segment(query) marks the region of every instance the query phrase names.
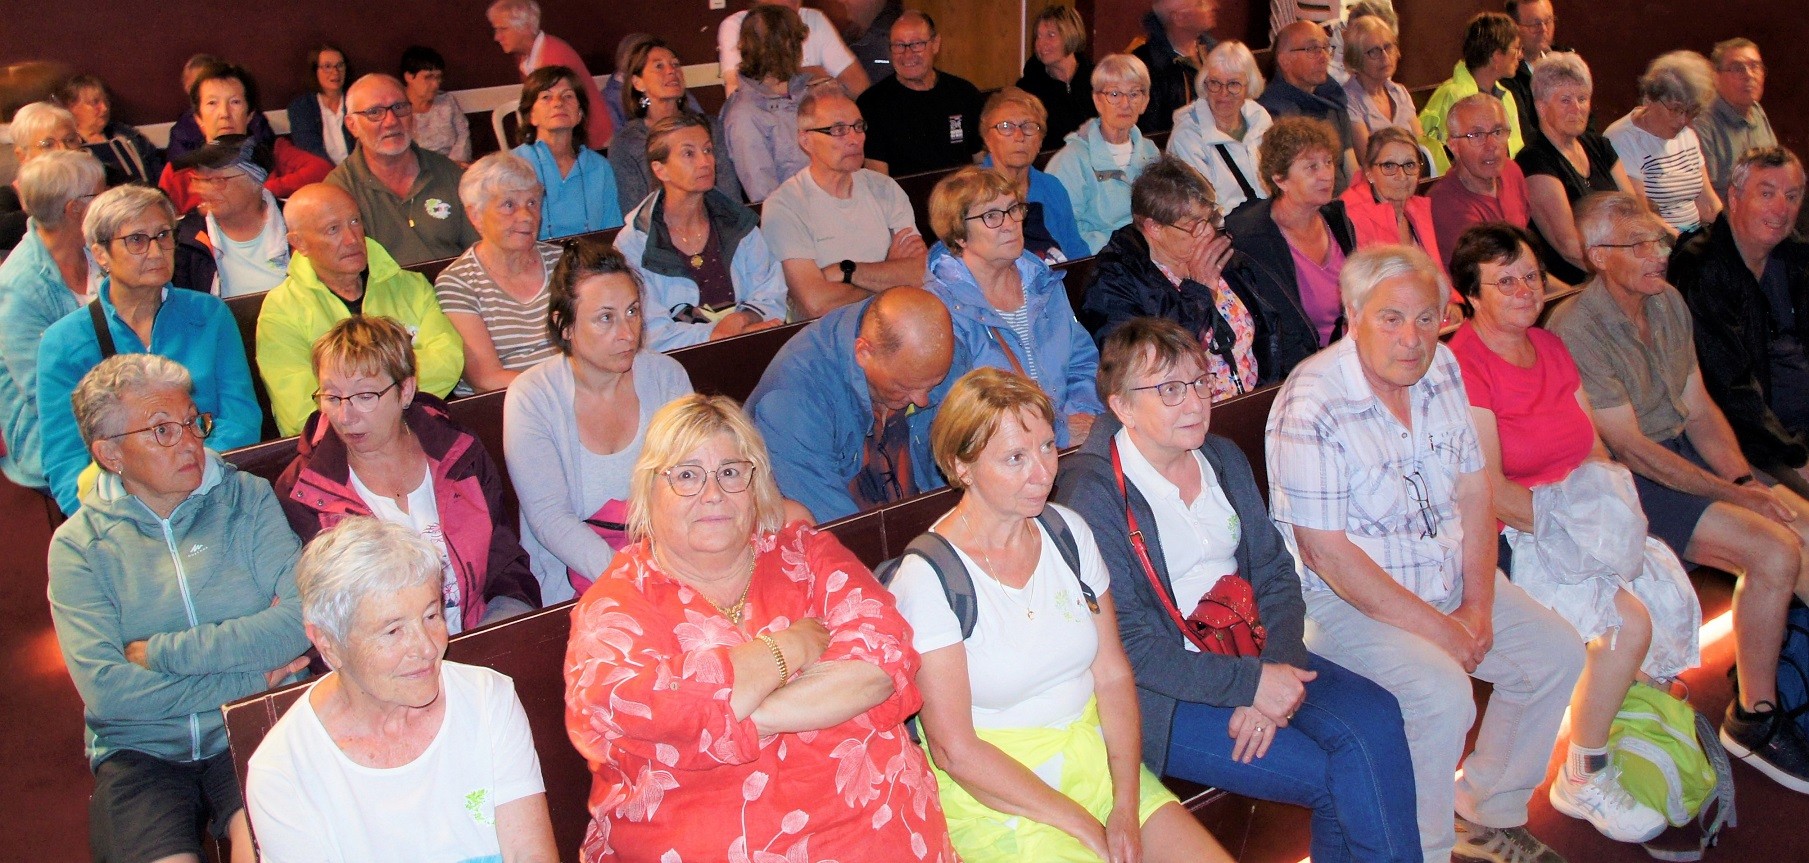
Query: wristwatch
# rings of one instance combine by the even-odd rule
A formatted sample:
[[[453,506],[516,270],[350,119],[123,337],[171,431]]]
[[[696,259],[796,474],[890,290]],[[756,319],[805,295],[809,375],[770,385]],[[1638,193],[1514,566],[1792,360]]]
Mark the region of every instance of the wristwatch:
[[[1754,482],[1756,478],[1753,474],[1749,472],[1733,479],[1731,482],[1737,486],[1742,486]]]
[[[838,264],[842,274],[842,283],[847,284],[852,284],[852,280],[856,269],[856,264],[851,260],[843,260]]]

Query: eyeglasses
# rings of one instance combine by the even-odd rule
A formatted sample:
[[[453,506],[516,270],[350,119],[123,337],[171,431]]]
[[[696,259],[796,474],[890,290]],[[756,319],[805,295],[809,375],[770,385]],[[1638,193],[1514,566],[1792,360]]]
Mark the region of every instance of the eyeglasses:
[[[891,42],[889,47],[893,50],[902,53],[919,53],[925,51],[930,44],[932,40],[918,40],[907,42]]]
[[[1404,173],[1410,175],[1419,174],[1422,166],[1418,160],[1404,162],[1378,161],[1372,165],[1385,177],[1396,177]]]
[[[1197,239],[1202,239],[1209,236],[1221,226],[1221,216],[1215,212],[1211,212],[1207,215],[1193,220],[1191,224],[1171,223],[1160,223],[1167,227],[1184,232]]]
[[[1522,23],[1517,23],[1518,27],[1523,30],[1542,30],[1555,27],[1556,20],[1555,16],[1551,16]]]
[[[1762,61],[1755,60],[1753,61],[1732,61],[1721,67],[1718,71],[1734,73],[1744,73],[1756,75],[1763,75],[1767,69]]]
[[[1670,238],[1662,236],[1624,243],[1597,243],[1596,246],[1601,248],[1630,249],[1641,256],[1650,257],[1655,257],[1669,254],[1673,247],[1673,242]]]
[[[837,123],[829,126],[805,129],[805,131],[821,134],[835,138],[841,138],[856,133],[865,134],[869,128],[865,120],[852,123]]]
[[[1119,104],[1138,101],[1147,98],[1149,94],[1146,89],[1120,90],[1114,89],[1101,93],[1108,102]]]
[[[36,150],[44,150],[63,149],[72,151],[81,149],[85,146],[82,139],[77,133],[59,138],[49,137],[41,139],[32,145]]]
[[[1332,46],[1328,43],[1320,43],[1320,44],[1297,46],[1288,50],[1287,53],[1316,53],[1329,57],[1332,53]]]
[[[382,123],[385,113],[392,114],[399,119],[410,117],[413,112],[412,104],[405,100],[388,105],[378,106],[359,111],[353,111],[349,113],[363,118],[372,123]]]
[[[1702,111],[1701,106],[1691,106],[1677,101],[1662,101],[1657,103],[1669,111],[1683,118],[1686,122],[1693,121]]]
[[[994,124],[990,127],[1002,135],[1021,137],[1032,137],[1042,134],[1045,128],[1044,124],[1033,121],[1024,121],[1020,122],[1002,121]]]
[[[248,175],[243,172],[214,175],[203,175],[197,172],[191,177],[190,181],[192,185],[223,184]]]
[[[736,460],[723,463],[717,470],[707,470],[697,465],[678,465],[661,472],[666,478],[673,492],[684,497],[694,497],[701,493],[710,478],[714,477],[718,487],[724,493],[733,494],[747,491],[757,467],[750,460]]]
[[[1481,284],[1493,287],[1504,295],[1512,296],[1522,289],[1535,292],[1543,283],[1543,275],[1538,269],[1521,276],[1505,274],[1493,282],[1485,282]]]
[[[1398,45],[1394,43],[1386,43],[1381,45],[1373,46],[1364,50],[1363,53],[1364,57],[1370,60],[1380,60],[1387,56],[1393,55],[1398,53]]]
[[[196,439],[203,441],[211,434],[214,426],[212,413],[199,413],[185,421],[168,421],[137,429],[107,436],[103,439],[111,440],[150,431],[157,445],[167,448],[174,447],[179,443],[185,430],[193,434]]]
[[[1491,142],[1499,142],[1507,140],[1511,134],[1511,128],[1504,126],[1500,126],[1484,131],[1479,131],[1462,134],[1453,134],[1449,136],[1452,141],[1461,140],[1472,142],[1478,142],[1486,139]]]
[[[172,225],[154,234],[138,233],[112,238],[116,241],[123,243],[128,252],[134,255],[144,255],[148,250],[153,241],[159,249],[166,251],[173,249],[176,242],[175,229]]]
[[[1205,81],[1205,90],[1210,93],[1225,93],[1231,95],[1236,95],[1245,92],[1246,88],[1245,82],[1236,80],[1230,81],[1225,81],[1209,78]]]
[[[1129,391],[1153,390],[1161,400],[1164,405],[1172,407],[1181,404],[1187,392],[1191,388],[1196,396],[1204,401],[1210,401],[1211,396],[1208,376],[1203,375],[1191,381],[1170,380],[1153,385],[1133,388]]]
[[[338,409],[349,403],[351,407],[361,412],[368,412],[374,409],[381,398],[391,390],[399,387],[399,380],[377,391],[365,391],[343,396],[329,394],[318,391],[312,396],[322,410]]]
[[[1024,203],[1018,203],[1006,208],[989,210],[982,213],[966,217],[963,221],[980,220],[988,228],[996,229],[1003,225],[1008,215],[1014,222],[1022,222],[1028,216],[1029,206]]]
[[[1429,539],[1437,537],[1437,520],[1426,489],[1425,481],[1418,471],[1403,477],[1409,486],[1410,494],[1418,508],[1425,529],[1420,538]]]

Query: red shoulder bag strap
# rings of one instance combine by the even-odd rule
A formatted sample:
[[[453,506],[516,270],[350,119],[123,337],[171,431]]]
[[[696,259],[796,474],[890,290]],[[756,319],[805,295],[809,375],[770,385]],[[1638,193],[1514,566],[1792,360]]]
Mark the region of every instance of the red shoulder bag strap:
[[[1208,648],[1199,634],[1188,625],[1159,579],[1147,551],[1146,544],[1137,521],[1130,507],[1127,486],[1115,438],[1109,443],[1110,456],[1117,487],[1124,502],[1124,509],[1130,542],[1139,560],[1141,567],[1155,594],[1167,613],[1185,637],[1204,653],[1217,652]]]

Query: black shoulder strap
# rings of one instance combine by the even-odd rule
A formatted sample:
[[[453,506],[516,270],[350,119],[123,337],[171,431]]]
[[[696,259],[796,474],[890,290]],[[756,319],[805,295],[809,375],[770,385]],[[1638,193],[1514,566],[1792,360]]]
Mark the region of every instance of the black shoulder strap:
[[[1080,577],[1080,565],[1078,544],[1066,520],[1053,507],[1047,507],[1036,517],[1054,541],[1065,563],[1075,578],[1090,611],[1097,615],[1101,610],[1094,590]]]
[[[1224,143],[1217,143],[1215,147],[1243,194],[1245,201],[1255,201],[1261,198],[1243,174]]]
[[[963,639],[970,637],[977,622],[978,612],[974,586],[970,574],[953,546],[944,538],[933,532],[925,532],[912,540],[898,557],[881,563],[873,572],[881,584],[889,587],[896,574],[896,570],[906,557],[914,555],[925,561],[937,576],[950,607],[960,624]]]
[[[117,354],[116,346],[111,336],[104,312],[97,298],[88,304],[88,310],[101,355],[102,361]]]

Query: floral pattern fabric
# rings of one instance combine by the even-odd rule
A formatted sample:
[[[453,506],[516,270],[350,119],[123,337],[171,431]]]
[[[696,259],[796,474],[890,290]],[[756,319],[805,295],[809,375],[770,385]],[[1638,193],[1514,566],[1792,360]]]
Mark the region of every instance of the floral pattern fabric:
[[[1258,378],[1258,371],[1255,353],[1256,326],[1253,316],[1243,302],[1221,277],[1210,288],[1216,310],[1230,325],[1233,335],[1233,355],[1236,361],[1237,379],[1241,381],[1245,392],[1255,389]],[[1202,346],[1206,349],[1207,369],[1211,399],[1215,403],[1240,394],[1230,368],[1221,355],[1212,351],[1209,341],[1210,333],[1202,333]],[[1169,268],[1152,258],[1153,262],[1174,287],[1179,288],[1184,279]]]
[[[955,860],[928,761],[901,724],[922,705],[914,681],[920,662],[890,595],[860,562],[831,535],[797,523],[756,538],[757,561],[743,626],[735,627],[698,592],[660,571],[644,541],[625,548],[575,607],[565,669],[568,734],[594,773],[589,805],[593,821],[581,850],[581,860],[760,863]],[[730,704],[734,673],[728,650],[812,616],[832,632],[821,662],[866,661],[884,670],[894,682],[895,694],[859,716],[829,729],[760,737],[752,719],[736,720]]]

